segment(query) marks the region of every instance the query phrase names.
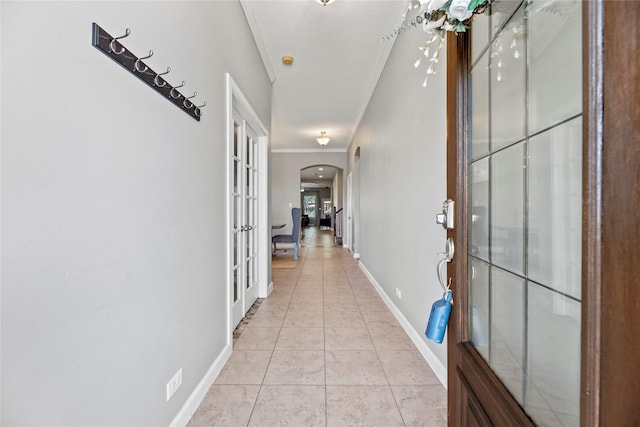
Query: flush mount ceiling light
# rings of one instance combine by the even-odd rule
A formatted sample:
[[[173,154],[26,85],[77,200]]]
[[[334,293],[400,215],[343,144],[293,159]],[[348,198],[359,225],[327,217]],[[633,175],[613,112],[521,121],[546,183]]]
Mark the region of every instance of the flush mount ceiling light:
[[[282,57],[282,63],[285,65],[292,65],[293,63],[294,58],[292,56],[286,55]]]
[[[326,146],[329,143],[330,139],[327,135],[326,137],[326,131],[322,131],[320,132],[321,136],[317,138],[316,138],[318,143],[322,146]]]
[[[330,4],[334,2],[336,0],[316,0],[316,1],[324,6],[327,6],[325,5]]]

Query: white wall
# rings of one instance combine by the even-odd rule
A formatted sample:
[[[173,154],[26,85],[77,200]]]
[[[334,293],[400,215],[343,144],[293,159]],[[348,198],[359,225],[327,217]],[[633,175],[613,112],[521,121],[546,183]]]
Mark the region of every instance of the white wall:
[[[281,234],[291,233],[291,214],[290,203],[295,207],[300,207],[300,170],[313,165],[330,165],[346,170],[347,164],[346,152],[330,152],[288,153],[276,152],[271,154],[271,199],[270,204],[272,224],[286,223],[287,227],[277,232]]]
[[[446,110],[446,70],[445,47],[436,74],[431,76],[426,89],[422,87],[426,69],[422,67],[416,70],[413,65],[420,53],[418,46],[424,44],[426,37],[423,31],[416,29],[400,34],[349,150],[349,171],[353,171],[354,187],[355,251],[359,253],[362,264],[371,274],[435,356],[441,372],[446,364],[446,344],[439,345],[426,340],[424,332],[432,303],[443,295],[436,277],[436,264],[444,248],[446,236],[442,227],[433,221],[446,196]],[[355,163],[354,157],[356,148],[360,146],[360,160]],[[402,299],[395,297],[395,288],[401,289]]]
[[[1,2],[2,105],[1,154],[2,212],[2,338],[2,425],[87,425],[154,426],[169,425],[226,344],[225,211],[225,71],[232,75],[264,123],[270,123],[271,87],[238,1],[186,2]],[[186,79],[185,93],[198,91],[196,102],[207,101],[202,121],[198,123],[90,45],[92,21],[114,35],[132,29],[123,45],[141,56],[152,48],[156,54],[147,63],[157,71],[172,66],[167,79],[174,84]],[[178,369],[183,368],[183,385],[168,403],[165,398],[165,385]]]

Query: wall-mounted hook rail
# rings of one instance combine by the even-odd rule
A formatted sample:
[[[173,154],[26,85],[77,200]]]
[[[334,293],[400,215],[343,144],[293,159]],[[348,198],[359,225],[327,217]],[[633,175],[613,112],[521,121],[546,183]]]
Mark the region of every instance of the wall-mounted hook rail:
[[[164,76],[170,72],[171,68],[167,66],[167,71],[162,73],[157,73],[150,68],[144,61],[153,55],[153,51],[150,50],[148,55],[143,57],[138,57],[124,47],[120,41],[130,35],[131,31],[127,28],[122,36],[114,37],[109,34],[97,24],[93,22],[92,27],[92,45],[109,57],[163,96],[165,98],[184,111],[197,121],[200,121],[201,115],[200,109],[206,105],[206,101],[201,106],[197,106],[190,101],[196,95],[187,98],[176,89],[185,86],[184,80],[179,86],[174,87],[165,80]]]

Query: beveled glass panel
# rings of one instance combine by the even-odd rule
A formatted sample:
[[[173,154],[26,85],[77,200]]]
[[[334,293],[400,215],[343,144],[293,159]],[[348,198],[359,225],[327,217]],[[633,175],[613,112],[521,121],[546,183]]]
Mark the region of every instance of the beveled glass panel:
[[[491,150],[494,151],[500,148],[523,139],[525,135],[525,77],[526,73],[525,46],[525,31],[523,7],[521,7],[491,45],[490,77],[491,81],[490,92],[491,100],[490,104],[491,118]]]
[[[501,0],[499,1],[493,1],[491,5],[491,36],[493,37],[511,17],[516,9],[524,3],[523,0]]]
[[[530,282],[528,293],[528,367],[525,409],[538,425],[579,426],[580,380],[580,356],[581,304],[574,300]]]
[[[491,162],[491,198],[490,251],[492,263],[518,274],[523,274],[524,200],[524,143],[520,143],[492,155]]]
[[[472,98],[471,127],[471,158],[476,159],[488,153],[489,151],[489,128],[490,124],[489,109],[489,89],[490,85],[489,78],[489,54],[487,52],[473,68],[471,74],[471,94]]]
[[[470,246],[470,254],[483,259],[489,262],[489,158],[485,158],[475,162],[471,166],[471,205]]]
[[[487,263],[471,258],[471,265],[470,291],[471,307],[469,315],[471,319],[471,342],[479,353],[489,362],[489,337],[490,326],[489,322],[490,314],[489,265]]]
[[[519,403],[523,404],[524,395],[523,391],[524,379],[524,344],[525,340],[524,331],[524,280],[519,277],[492,266],[491,271],[491,332],[490,351],[491,355],[490,366]]]
[[[475,16],[472,23],[471,52],[472,64],[476,62],[484,49],[488,46],[490,39],[490,18],[488,14],[484,13]]]
[[[532,1],[528,11],[529,27],[528,31],[529,81],[529,127],[531,134],[546,128],[582,112],[582,30],[580,0],[561,0],[559,1]]]
[[[544,285],[579,299],[581,298],[582,181],[582,119],[578,118],[531,138],[529,145],[529,196],[530,200],[528,234],[528,274],[530,278]]]

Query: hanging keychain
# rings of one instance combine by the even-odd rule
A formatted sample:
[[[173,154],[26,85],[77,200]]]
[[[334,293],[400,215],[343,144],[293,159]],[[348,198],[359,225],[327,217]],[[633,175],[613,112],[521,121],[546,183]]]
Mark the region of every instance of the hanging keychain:
[[[443,342],[446,329],[452,306],[452,291],[450,290],[451,278],[441,300],[435,302],[432,306],[425,334],[427,338],[439,344]]]
[[[448,320],[450,316],[453,300],[452,292],[450,288],[452,279],[450,278],[446,287],[443,281],[441,274],[441,268],[453,259],[453,242],[448,241],[447,248],[446,257],[439,261],[437,267],[437,274],[438,280],[444,291],[443,298],[435,302],[432,306],[427,326],[425,332],[427,338],[439,344],[443,342]]]

